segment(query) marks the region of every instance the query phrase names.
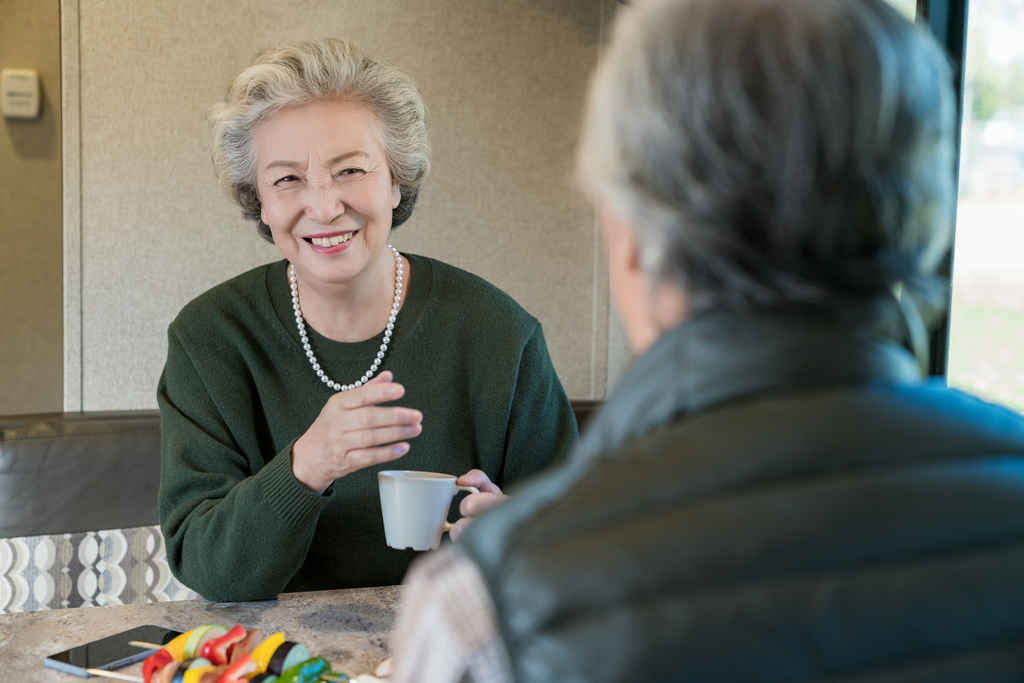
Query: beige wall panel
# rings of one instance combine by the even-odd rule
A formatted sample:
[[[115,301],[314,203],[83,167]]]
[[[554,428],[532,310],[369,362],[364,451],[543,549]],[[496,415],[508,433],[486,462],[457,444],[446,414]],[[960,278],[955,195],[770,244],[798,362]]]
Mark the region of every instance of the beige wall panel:
[[[410,64],[433,116],[434,176],[424,190],[418,221],[396,231],[395,246],[440,258],[484,277],[509,293],[543,323],[549,349],[569,396],[590,398],[595,370],[593,339],[606,333],[594,310],[595,232],[593,213],[571,185],[571,168],[588,76],[596,62],[600,24],[599,2],[534,3],[526,2],[470,3],[437,26],[440,34],[429,42],[445,47],[420,54],[395,55],[395,62]]]
[[[82,391],[84,410],[155,407],[154,389],[166,355],[165,328],[186,301],[228,277],[278,257],[274,247],[262,243],[214,183],[203,111],[223,94],[226,83],[263,46],[297,34],[346,34],[413,73],[432,114],[433,169],[413,218],[394,234],[398,248],[433,256],[475,272],[509,292],[543,323],[552,357],[570,397],[603,396],[607,366],[607,293],[593,212],[572,189],[569,173],[587,78],[596,61],[603,23],[615,3],[608,0],[448,0],[425,3],[378,0],[210,3],[205,0],[139,1],[89,0],[80,6],[82,230]]]
[[[40,73],[42,100],[40,119],[32,120],[0,119],[0,305],[0,414],[60,411],[62,406],[62,305],[60,61],[59,0],[4,0],[0,8],[0,68],[34,68]]]

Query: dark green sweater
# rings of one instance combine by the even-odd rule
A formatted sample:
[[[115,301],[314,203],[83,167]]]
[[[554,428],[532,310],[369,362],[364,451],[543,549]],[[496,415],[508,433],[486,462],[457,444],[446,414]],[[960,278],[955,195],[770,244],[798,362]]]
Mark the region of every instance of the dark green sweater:
[[[322,497],[309,492],[292,476],[290,446],[312,424],[332,392],[315,376],[302,350],[294,320],[283,261],[257,268],[215,287],[188,304],[168,329],[168,359],[157,392],[162,415],[163,451],[159,508],[170,566],[178,579],[211,601],[271,599],[281,592],[398,584],[416,553],[387,548],[381,518],[376,473],[383,469],[427,470],[458,475],[477,467],[503,488],[563,458],[577,442],[577,430],[572,411],[548,356],[540,324],[508,296],[476,276],[430,259],[406,254],[411,264],[411,283],[381,370],[391,370],[407,392],[397,404],[422,410],[423,433],[411,441],[411,451],[400,460],[362,470],[336,481]],[[336,343],[309,330],[312,346],[329,377],[352,383],[369,368],[384,335],[360,343]]]

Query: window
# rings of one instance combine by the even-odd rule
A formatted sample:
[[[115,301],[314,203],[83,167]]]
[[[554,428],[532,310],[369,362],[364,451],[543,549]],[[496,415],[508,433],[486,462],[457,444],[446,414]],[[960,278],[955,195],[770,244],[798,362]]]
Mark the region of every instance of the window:
[[[947,377],[949,384],[1024,411],[1024,37],[1024,0],[970,0],[968,16],[958,206],[953,264],[953,280]]]
[[[917,0],[888,0],[889,3],[910,19],[914,19],[916,16],[916,12]]]

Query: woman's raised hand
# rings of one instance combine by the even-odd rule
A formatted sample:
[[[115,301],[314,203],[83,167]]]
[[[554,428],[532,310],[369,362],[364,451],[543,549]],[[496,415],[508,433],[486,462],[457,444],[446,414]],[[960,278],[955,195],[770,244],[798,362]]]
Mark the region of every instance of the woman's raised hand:
[[[396,400],[404,396],[404,386],[394,382],[391,371],[385,371],[361,387],[333,395],[309,429],[294,443],[292,451],[292,470],[297,480],[312,492],[320,494],[335,480],[368,466],[397,459],[408,452],[409,444],[403,440],[417,437],[422,431],[422,412],[413,409],[398,407],[382,407],[378,404]]]
[[[508,499],[498,486],[491,482],[488,476],[482,470],[474,469],[459,477],[456,481],[458,485],[475,487],[481,492],[469,495],[463,498],[459,506],[460,514],[464,516],[451,528],[449,535],[452,541],[457,541],[473,519]]]

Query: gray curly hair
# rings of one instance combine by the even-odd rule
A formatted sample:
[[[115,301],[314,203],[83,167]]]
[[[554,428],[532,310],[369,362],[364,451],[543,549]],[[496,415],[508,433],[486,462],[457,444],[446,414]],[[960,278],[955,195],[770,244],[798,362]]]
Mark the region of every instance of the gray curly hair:
[[[752,305],[827,304],[838,296],[870,296],[903,284],[906,291],[933,301],[944,293],[933,271],[949,244],[954,194],[954,98],[947,59],[925,30],[910,23],[882,0],[653,0],[620,9],[615,36],[594,77],[576,170],[585,190],[627,220],[635,229],[643,268],[652,282],[673,281],[690,296],[695,310],[720,306],[743,309]]]
[[[241,208],[246,218],[257,222],[257,231],[265,239],[272,241],[270,228],[261,221],[261,204],[256,188],[256,155],[253,139],[256,126],[282,108],[322,100],[344,100],[362,103],[370,107],[380,124],[381,142],[391,173],[400,185],[401,199],[392,216],[393,229],[408,220],[413,210],[421,184],[430,170],[427,111],[412,79],[394,66],[371,58],[355,43],[345,38],[325,37],[289,41],[262,52],[230,84],[225,101],[211,108],[208,118],[212,125],[212,154],[214,166],[222,188]]]

